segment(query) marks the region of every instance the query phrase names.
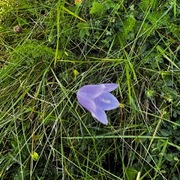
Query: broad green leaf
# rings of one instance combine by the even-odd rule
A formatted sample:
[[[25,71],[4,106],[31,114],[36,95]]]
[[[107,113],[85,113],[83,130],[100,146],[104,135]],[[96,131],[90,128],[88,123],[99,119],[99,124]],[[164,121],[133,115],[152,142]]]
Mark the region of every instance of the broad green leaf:
[[[136,19],[132,16],[129,16],[126,20],[123,25],[124,27],[124,35],[125,37],[128,36],[128,35],[131,31],[133,33],[134,32],[134,28],[136,23]]]
[[[94,1],[90,11],[90,14],[94,14],[103,13],[101,12],[105,11],[105,6],[101,3],[95,2]]]
[[[77,24],[77,26],[80,30],[80,33],[79,34],[82,39],[85,35],[89,36],[90,35],[89,30],[89,25],[90,24],[81,22]]]
[[[137,172],[138,174],[137,170],[131,167],[126,168],[126,172],[125,170],[126,174],[126,180],[134,180],[136,176]]]

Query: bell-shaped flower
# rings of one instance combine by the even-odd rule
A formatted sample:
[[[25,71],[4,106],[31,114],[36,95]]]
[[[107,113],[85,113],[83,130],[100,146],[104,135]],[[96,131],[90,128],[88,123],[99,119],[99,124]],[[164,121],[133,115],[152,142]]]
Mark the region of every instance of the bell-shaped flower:
[[[80,88],[77,93],[77,98],[79,103],[85,108],[89,111],[90,111],[91,115],[95,118],[100,122],[106,125],[108,124],[107,116],[105,112],[107,110],[111,110],[116,108],[119,106],[119,102],[118,101],[110,92],[114,90],[118,87],[118,84],[110,83],[104,83],[106,84],[92,85],[86,85]]]

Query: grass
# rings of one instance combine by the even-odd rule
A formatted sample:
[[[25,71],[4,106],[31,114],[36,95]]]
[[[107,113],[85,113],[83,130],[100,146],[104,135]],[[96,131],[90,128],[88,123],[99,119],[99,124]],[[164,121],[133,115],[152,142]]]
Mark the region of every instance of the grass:
[[[178,24],[180,8],[176,1],[158,1],[154,0],[128,1],[89,1],[85,0],[79,3],[64,0],[42,1],[13,1],[3,0],[0,5],[0,83],[0,179],[7,179],[95,179],[123,179],[128,180],[157,179],[178,180],[180,176],[179,168],[180,150],[180,96],[179,92],[180,84],[179,41],[180,33]],[[107,112],[109,124],[105,126],[96,121],[91,115],[78,104],[76,97],[76,91],[85,84],[98,84],[107,82],[118,83],[120,87],[112,93],[119,99],[120,107],[114,110]]]

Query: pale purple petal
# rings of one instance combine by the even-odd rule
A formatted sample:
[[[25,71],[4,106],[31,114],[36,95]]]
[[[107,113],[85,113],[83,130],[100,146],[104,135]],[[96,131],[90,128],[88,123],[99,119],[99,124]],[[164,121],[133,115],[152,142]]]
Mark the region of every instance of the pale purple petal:
[[[78,94],[77,99],[78,97],[78,102],[85,108],[89,111],[90,111],[91,115],[99,121],[104,124],[107,125],[108,122],[107,117],[103,109],[96,105],[94,101],[90,99],[87,99],[82,96],[79,96]]]
[[[94,101],[93,100],[93,99],[88,98],[84,96],[80,93],[78,95],[77,93],[78,102],[85,108],[89,111],[91,112],[95,112],[96,110],[96,105]]]
[[[97,106],[96,111],[92,112],[91,111],[92,116],[98,120],[100,122],[106,125],[108,124],[107,116],[104,111],[105,110],[103,110],[99,107]]]
[[[105,88],[106,87],[102,84],[98,85],[86,85],[82,87],[78,90],[78,94],[83,94],[83,96],[85,96],[89,98],[94,98],[98,96],[104,92]]]
[[[119,102],[118,101],[112,94],[108,93],[105,93],[101,94],[101,95],[94,99],[95,104],[104,110],[111,110],[117,108],[119,106]]]
[[[114,90],[118,87],[118,84],[112,83],[107,83],[103,84],[106,92],[110,92]]]

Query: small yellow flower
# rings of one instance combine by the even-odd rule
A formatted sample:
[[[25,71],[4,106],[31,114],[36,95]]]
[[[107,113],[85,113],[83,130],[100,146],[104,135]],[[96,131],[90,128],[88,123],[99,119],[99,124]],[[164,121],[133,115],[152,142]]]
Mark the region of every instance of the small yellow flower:
[[[76,5],[80,5],[82,2],[82,0],[75,0],[75,3]]]
[[[35,161],[37,161],[39,158],[39,156],[37,152],[33,152],[31,155],[32,159]]]
[[[75,69],[74,68],[73,72],[75,79],[78,74],[79,76],[79,72]]]

